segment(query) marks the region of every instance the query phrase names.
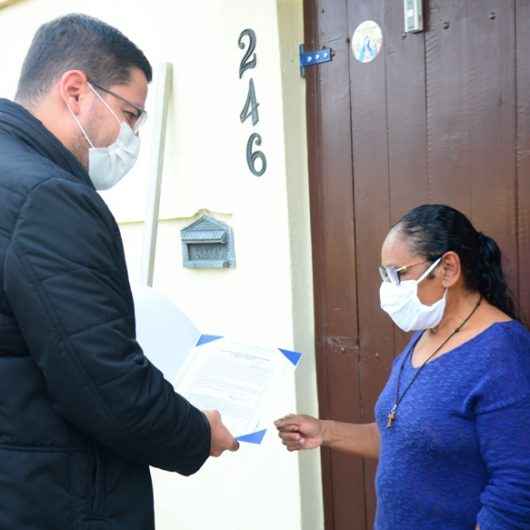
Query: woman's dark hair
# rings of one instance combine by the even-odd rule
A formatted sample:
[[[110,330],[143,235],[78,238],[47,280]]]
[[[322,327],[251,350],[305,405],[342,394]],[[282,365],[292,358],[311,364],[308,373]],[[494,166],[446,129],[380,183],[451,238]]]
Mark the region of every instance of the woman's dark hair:
[[[114,84],[127,84],[130,79],[130,69],[136,67],[144,73],[148,82],[152,80],[152,69],[150,63],[139,48],[117,29],[96,18],[81,14],[71,14],[56,19],[42,25],[36,32],[22,67],[15,100],[29,102],[36,101],[48,91],[53,83],[65,72],[72,69],[78,69],[84,71],[88,78],[106,89]]]
[[[419,206],[410,211],[400,219],[395,228],[407,238],[414,252],[430,261],[434,261],[450,250],[454,252],[460,257],[465,287],[470,290],[479,292],[490,303],[514,319],[519,319],[518,312],[504,275],[502,267],[501,252],[496,242],[491,238],[476,230],[470,221],[464,214],[449,206],[432,204]]]

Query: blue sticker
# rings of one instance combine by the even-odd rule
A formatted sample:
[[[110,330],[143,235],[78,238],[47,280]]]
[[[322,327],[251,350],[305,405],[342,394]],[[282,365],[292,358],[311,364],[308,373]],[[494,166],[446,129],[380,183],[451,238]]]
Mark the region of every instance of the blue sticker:
[[[201,335],[196,345],[197,346],[201,346],[219,339],[223,338],[222,336],[208,335]]]
[[[302,354],[297,352],[281,349],[280,348],[281,353],[295,366],[297,366],[297,365],[300,360],[302,356]]]
[[[265,435],[267,430],[266,429],[264,430],[259,431],[247,435],[243,435],[236,438],[237,441],[255,444],[261,444],[262,441]]]

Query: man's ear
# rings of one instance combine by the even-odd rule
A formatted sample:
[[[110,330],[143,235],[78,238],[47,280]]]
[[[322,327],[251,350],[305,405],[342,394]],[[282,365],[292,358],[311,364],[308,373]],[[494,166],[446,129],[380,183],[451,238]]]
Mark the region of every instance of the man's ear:
[[[443,257],[439,268],[442,279],[442,284],[445,288],[449,288],[456,284],[460,279],[462,274],[461,263],[459,256],[455,252],[451,251],[446,253]]]
[[[58,83],[58,89],[61,97],[65,103],[75,115],[79,115],[82,104],[88,92],[88,80],[86,74],[80,70],[69,70],[62,75]]]

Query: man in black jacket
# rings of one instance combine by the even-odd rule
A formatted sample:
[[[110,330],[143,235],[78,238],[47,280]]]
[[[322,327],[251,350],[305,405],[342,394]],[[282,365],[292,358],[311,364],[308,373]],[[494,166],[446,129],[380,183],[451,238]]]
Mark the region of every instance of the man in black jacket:
[[[80,15],[69,15],[42,26],[36,34],[22,69],[15,102],[0,99],[0,530],[149,530],[154,528],[153,504],[149,465],[187,475],[195,473],[209,456],[236,449],[238,444],[223,425],[217,412],[200,412],[179,395],[144,355],[135,338],[134,310],[119,230],[114,218],[95,190],[110,188],[131,168],[139,151],[138,129],[145,116],[144,105],[152,72],[145,55],[120,32],[98,20]]]

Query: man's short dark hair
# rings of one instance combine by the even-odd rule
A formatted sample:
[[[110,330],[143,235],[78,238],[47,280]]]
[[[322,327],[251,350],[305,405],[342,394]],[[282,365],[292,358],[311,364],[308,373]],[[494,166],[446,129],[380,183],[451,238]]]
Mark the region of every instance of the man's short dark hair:
[[[30,102],[35,101],[48,92],[52,85],[64,72],[74,69],[82,70],[88,78],[106,89],[115,84],[126,84],[130,79],[130,69],[135,66],[144,73],[149,83],[152,79],[152,67],[141,50],[117,29],[95,18],[80,14],[71,14],[51,21],[41,26],[36,33],[24,62],[17,89],[16,100]]]

